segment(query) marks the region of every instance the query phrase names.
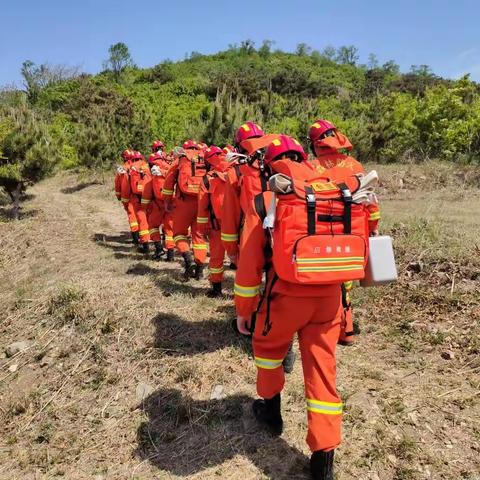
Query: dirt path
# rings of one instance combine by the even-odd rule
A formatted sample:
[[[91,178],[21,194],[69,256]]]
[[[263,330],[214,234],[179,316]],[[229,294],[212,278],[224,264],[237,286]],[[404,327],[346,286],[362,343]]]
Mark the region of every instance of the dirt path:
[[[148,260],[134,251],[129,242],[125,214],[107,186],[83,184],[72,175],[62,175],[36,185],[26,206],[27,214],[20,222],[0,224],[1,349],[18,340],[27,340],[29,348],[13,357],[0,359],[0,479],[81,478],[112,479],[128,478],[197,479],[307,479],[304,400],[300,364],[288,379],[283,401],[287,429],[281,439],[271,439],[258,429],[249,413],[254,391],[255,369],[249,357],[249,344],[235,336],[228,323],[233,314],[231,300],[210,300],[203,296],[208,283],[180,282],[180,263],[169,266]],[[356,317],[363,331],[354,347],[339,352],[339,387],[346,405],[344,443],[338,454],[338,479],[386,480],[433,479],[476,479],[480,473],[480,421],[479,398],[480,308],[478,268],[472,242],[476,223],[469,214],[455,215],[471,206],[471,195],[455,201],[456,208],[438,208],[437,191],[427,195],[433,206],[405,215],[405,205],[415,209],[415,197],[425,193],[411,191],[398,193],[385,202],[385,228],[396,235],[401,277],[399,284],[380,290],[356,290]],[[458,242],[447,227],[454,218]],[[444,245],[450,245],[451,254],[445,254]]]

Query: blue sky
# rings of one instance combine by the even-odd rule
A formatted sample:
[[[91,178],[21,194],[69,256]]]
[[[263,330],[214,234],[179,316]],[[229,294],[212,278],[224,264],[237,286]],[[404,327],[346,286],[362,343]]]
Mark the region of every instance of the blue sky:
[[[128,45],[135,62],[142,67],[152,66],[167,58],[174,60],[181,59],[189,52],[213,53],[250,37],[260,46],[263,39],[274,40],[276,48],[293,52],[298,43],[303,42],[320,51],[328,44],[336,46],[353,44],[359,48],[362,62],[366,62],[369,54],[374,52],[382,63],[393,58],[405,72],[413,64],[428,64],[439,75],[455,78],[470,71],[473,79],[480,81],[480,2],[476,0],[332,0],[328,2],[317,0],[241,0],[167,1],[139,0],[135,1],[119,0],[0,0],[0,85],[15,83],[21,85],[20,67],[25,58],[40,63],[46,62],[81,66],[82,70],[89,73],[99,72],[111,44],[121,41]]]

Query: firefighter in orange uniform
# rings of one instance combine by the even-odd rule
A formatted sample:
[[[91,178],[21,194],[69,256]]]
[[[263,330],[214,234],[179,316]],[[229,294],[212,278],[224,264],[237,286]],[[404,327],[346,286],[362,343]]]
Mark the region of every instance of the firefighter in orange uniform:
[[[138,245],[139,241],[139,224],[132,205],[130,203],[128,197],[122,198],[122,181],[128,183],[128,172],[131,165],[131,158],[134,153],[132,149],[124,150],[121,155],[124,162],[122,166],[117,169],[114,182],[115,188],[115,193],[118,200],[121,201],[127,214],[130,229],[134,245]]]
[[[166,177],[171,165],[171,156],[164,153],[164,144],[159,140],[155,140],[152,145],[152,153],[149,157],[149,165],[152,172],[153,166],[157,166],[160,170],[155,169],[155,175],[154,183],[156,186],[158,192],[160,195]],[[167,252],[165,259],[165,261],[170,262],[174,260],[174,249],[175,245],[173,239],[173,221],[172,214],[165,211],[163,197],[156,194],[155,195],[158,205],[161,205],[161,223],[159,226],[159,233],[161,227],[161,236],[163,236],[163,245]],[[154,219],[158,222],[158,216]]]
[[[322,175],[327,169],[329,178],[334,179],[336,171],[341,177],[345,168],[353,174],[365,174],[363,166],[354,158],[341,152],[344,151],[351,151],[353,147],[349,139],[338,130],[335,125],[328,121],[323,119],[319,119],[312,124],[309,130],[310,147],[312,152],[315,156],[314,164],[318,172]],[[344,314],[339,344],[347,346],[352,345],[354,341],[353,314],[350,298],[350,293],[353,287],[353,282],[345,282],[342,287],[342,301],[344,305]],[[369,230],[371,236],[378,235],[378,223],[380,219],[380,212],[377,204],[367,206],[370,213],[369,220]]]
[[[184,142],[183,147],[177,150],[177,161],[173,163],[167,174],[162,192],[165,200],[165,208],[167,212],[173,212],[173,230],[175,246],[184,259],[185,269],[184,275],[186,279],[192,278],[201,279],[207,254],[207,246],[202,236],[197,229],[197,206],[199,187],[206,170],[204,162],[200,160],[200,150],[197,143],[192,140]],[[192,256],[188,239],[189,227],[191,230],[194,259]],[[175,193],[175,205],[171,202]]]
[[[278,277],[275,264],[269,270],[265,293],[257,313],[253,341],[254,358],[257,369],[257,393],[263,398],[252,403],[255,417],[275,435],[280,435],[283,428],[281,412],[281,394],[285,380],[282,364],[293,335],[298,333],[305,382],[308,416],[308,429],[307,442],[312,452],[311,469],[313,478],[319,480],[333,480],[333,463],[334,449],[340,444],[342,404],[336,390],[336,364],[335,351],[339,336],[342,312],[341,289],[340,284],[313,285],[288,282]],[[290,137],[283,135],[266,149],[265,162],[275,174],[282,165],[304,172],[305,178],[317,176],[305,162],[307,156],[298,142]],[[264,258],[264,249],[259,244],[247,252],[253,263]],[[245,318],[238,317],[238,328],[243,334],[248,334],[248,320],[252,307],[244,311]],[[298,225],[288,227],[288,232],[296,232]],[[262,278],[260,272],[257,277],[258,284]],[[278,224],[282,221],[286,217],[280,217]],[[269,205],[270,200],[266,200],[265,205]],[[316,216],[315,212],[313,217],[315,223]],[[289,257],[286,262],[292,263]]]
[[[148,245],[150,240],[149,227],[146,213],[142,207],[141,201],[143,190],[144,180],[150,173],[148,165],[145,161],[143,156],[139,151],[134,151],[132,155],[131,164],[128,172],[128,176],[122,177],[121,190],[121,194],[122,202],[128,204],[128,208],[132,208],[139,225],[139,242],[140,244],[139,251],[143,253],[148,253],[149,249]]]
[[[225,249],[221,240],[221,218],[227,172],[230,166],[225,157],[225,152],[217,146],[212,146],[204,150],[204,160],[210,169],[204,177],[200,187],[198,201],[197,230],[205,236],[208,235],[210,248],[209,275],[209,280],[212,286],[211,291],[206,295],[213,298],[222,296],[222,284],[224,273],[224,267]]]
[[[265,241],[265,234],[254,211],[253,198],[259,193],[267,189],[267,178],[265,173],[260,167],[258,160],[254,162],[234,165],[228,171],[228,177],[225,187],[224,200],[222,212],[221,239],[226,251],[232,262],[238,266],[234,288],[237,311],[238,315],[245,315],[243,304],[248,303],[247,310],[253,312],[258,302],[261,279],[257,281],[258,273],[262,272],[265,265],[262,260],[252,263],[248,252],[249,244]],[[261,137],[265,135],[261,127],[249,120],[237,130],[235,137],[235,143],[237,150],[241,153],[245,153],[240,145],[243,141]],[[238,303],[236,298],[243,298],[244,302]],[[241,261],[245,264],[245,268],[240,268]]]

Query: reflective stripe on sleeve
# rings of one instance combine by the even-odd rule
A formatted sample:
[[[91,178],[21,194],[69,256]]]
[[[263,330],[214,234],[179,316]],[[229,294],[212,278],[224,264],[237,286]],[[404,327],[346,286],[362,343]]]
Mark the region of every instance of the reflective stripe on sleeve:
[[[142,204],[148,204],[152,201],[150,199],[146,199],[142,198],[141,201]]]
[[[207,244],[193,244],[193,249],[200,250],[207,250]]]
[[[144,236],[149,234],[149,230],[141,230],[139,233],[140,236]]]
[[[173,195],[174,191],[172,190],[167,189],[163,188],[162,190],[162,194],[167,196],[172,195]]]
[[[260,284],[255,286],[249,287],[243,286],[236,283],[234,285],[234,294],[245,298],[252,298],[258,295],[259,294]]]
[[[197,217],[197,223],[201,224],[205,224],[208,223],[208,217]]]
[[[307,398],[306,400],[307,404],[307,410],[311,412],[329,415],[338,415],[342,414],[343,408],[342,403],[335,403],[316,400]]]
[[[371,213],[369,217],[369,221],[375,221],[380,219],[381,217],[380,212],[379,211]]]

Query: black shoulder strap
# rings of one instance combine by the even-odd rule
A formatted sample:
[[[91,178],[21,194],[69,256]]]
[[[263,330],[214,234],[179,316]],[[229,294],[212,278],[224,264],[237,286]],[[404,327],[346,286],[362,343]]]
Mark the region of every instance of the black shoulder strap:
[[[191,162],[191,176],[194,177],[196,173],[195,163],[192,160]]]
[[[344,203],[344,216],[343,214],[344,232],[346,234],[351,234],[351,209],[353,200],[352,195],[347,185],[343,183],[337,184],[340,189],[342,194],[342,198]]]
[[[240,179],[241,175],[241,170],[239,165],[237,164],[236,163],[233,167],[233,169],[234,169],[237,176],[237,179]]]
[[[205,175],[202,177],[204,185],[208,192],[210,184],[209,183],[208,177],[209,176]]]
[[[261,194],[257,194],[254,198],[254,202],[255,210],[257,214],[262,221],[266,218],[267,214],[263,193],[259,193]]]
[[[307,231],[308,235],[315,235],[316,231],[316,220],[315,216],[316,208],[316,200],[313,189],[310,185],[305,187],[307,210]]]
[[[268,190],[268,185],[267,178],[264,172],[260,172],[260,176],[262,192],[264,192]]]

